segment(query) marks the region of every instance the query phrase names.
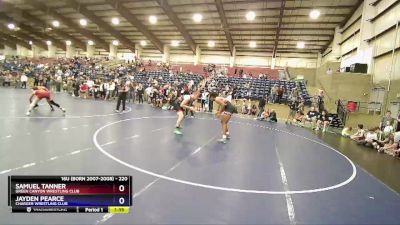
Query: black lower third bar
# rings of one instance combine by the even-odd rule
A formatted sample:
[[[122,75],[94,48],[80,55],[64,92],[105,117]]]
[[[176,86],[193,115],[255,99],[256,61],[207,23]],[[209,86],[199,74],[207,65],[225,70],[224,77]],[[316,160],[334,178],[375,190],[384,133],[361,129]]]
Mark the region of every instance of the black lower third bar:
[[[84,207],[80,206],[82,207],[12,207],[12,212],[15,213],[108,213],[110,208],[106,207]]]

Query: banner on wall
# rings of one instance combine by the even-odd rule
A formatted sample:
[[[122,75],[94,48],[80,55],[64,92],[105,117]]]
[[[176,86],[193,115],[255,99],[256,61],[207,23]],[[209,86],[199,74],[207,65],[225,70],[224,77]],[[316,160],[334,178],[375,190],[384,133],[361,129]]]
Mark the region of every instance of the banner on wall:
[[[357,54],[353,55],[348,57],[342,58],[340,66],[340,68],[350,67],[352,65],[356,63],[365,64],[369,65],[368,66],[368,73],[370,73],[372,65],[373,53],[373,48],[371,47],[363,51],[357,52]]]

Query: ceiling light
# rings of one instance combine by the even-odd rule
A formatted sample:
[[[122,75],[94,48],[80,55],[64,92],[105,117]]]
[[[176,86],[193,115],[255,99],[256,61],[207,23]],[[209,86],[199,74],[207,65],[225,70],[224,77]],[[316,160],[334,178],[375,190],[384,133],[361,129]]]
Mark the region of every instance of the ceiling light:
[[[318,19],[320,15],[320,11],[318,10],[312,10],[309,15],[311,19]]]
[[[7,25],[9,29],[14,30],[15,28],[15,24],[11,23],[10,23]]]
[[[90,40],[86,43],[89,43],[87,44],[91,46],[94,45],[94,42],[91,40]]]
[[[177,47],[179,46],[179,41],[175,40],[172,40],[171,43],[172,46]]]
[[[55,20],[52,22],[52,25],[55,27],[59,27],[60,25],[59,21]]]
[[[196,23],[200,23],[202,21],[203,17],[201,14],[197,13],[195,14],[194,14],[192,18]]]
[[[29,45],[33,45],[33,42],[31,41],[29,41]]]
[[[246,18],[249,22],[250,21],[254,20],[256,16],[255,12],[251,11],[250,11],[246,14]]]
[[[113,40],[112,43],[114,46],[118,46],[119,45],[119,41],[117,40]]]
[[[208,41],[208,47],[215,47],[215,42],[213,41]]]
[[[46,44],[49,46],[53,45],[52,44],[52,42],[48,40],[47,42],[46,40]]]
[[[297,43],[297,48],[304,48],[305,47],[305,43],[301,41]]]
[[[148,43],[144,40],[143,39],[140,43],[141,46],[146,46],[147,44]]]
[[[252,48],[256,48],[257,45],[255,41],[250,41],[249,43],[249,47]]]
[[[67,40],[66,43],[67,46],[69,46],[73,43],[69,40]]]
[[[149,17],[149,21],[152,25],[153,24],[157,23],[157,19],[158,20],[156,16],[152,15],[150,16]]]
[[[120,23],[119,18],[115,17],[113,18],[112,18],[111,22],[113,23],[111,24],[118,25]]]
[[[80,19],[79,22],[81,26],[87,26],[87,20],[85,19]]]

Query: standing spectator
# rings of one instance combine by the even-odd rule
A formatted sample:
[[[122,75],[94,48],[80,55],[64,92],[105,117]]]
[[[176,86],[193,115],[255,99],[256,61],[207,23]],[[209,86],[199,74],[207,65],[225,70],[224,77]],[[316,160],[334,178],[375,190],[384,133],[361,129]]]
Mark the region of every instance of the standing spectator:
[[[276,84],[271,88],[271,101],[272,103],[276,103],[276,100],[278,92],[278,88]]]
[[[28,78],[25,73],[22,73],[20,80],[21,82],[21,88],[26,89],[26,85],[28,80]]]
[[[320,90],[318,95],[317,97],[317,101],[318,109],[320,113],[325,110],[324,105],[324,91],[322,90]]]
[[[209,104],[208,109],[209,107],[209,112],[213,112],[213,106],[214,100],[213,100],[209,98]]]
[[[289,114],[285,123],[287,124],[289,124],[287,123],[292,124],[292,123],[295,118],[296,114],[298,110],[298,106],[299,102],[296,100],[294,101],[290,101],[288,105],[290,110]]]
[[[129,84],[124,83],[126,82],[121,82],[120,88],[118,88],[118,97],[117,104],[115,112],[121,112],[119,111],[121,103],[122,101],[122,109],[123,111],[127,110],[125,109],[127,94],[129,91]]]
[[[203,94],[202,92],[201,103],[201,107],[202,111],[205,111],[205,106],[207,99],[209,95],[208,91],[206,90],[204,90]]]
[[[266,104],[266,101],[264,97],[262,97],[259,99],[259,103],[258,108],[259,112],[257,116],[260,117],[262,112],[263,112]]]
[[[144,85],[140,84],[138,86],[137,92],[139,104],[143,104],[143,99],[144,91],[143,86]]]
[[[278,104],[282,104],[282,100],[284,92],[284,90],[283,86],[280,86],[277,90],[277,102]]]

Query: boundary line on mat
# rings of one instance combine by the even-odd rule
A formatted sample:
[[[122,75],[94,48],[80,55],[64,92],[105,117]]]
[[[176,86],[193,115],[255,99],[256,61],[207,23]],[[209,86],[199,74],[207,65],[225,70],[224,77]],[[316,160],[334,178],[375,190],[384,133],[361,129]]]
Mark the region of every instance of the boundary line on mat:
[[[178,162],[173,165],[170,169],[166,170],[163,174],[166,175],[174,170],[178,167],[185,161],[191,157],[196,154],[200,151],[213,140],[217,137],[218,134],[211,138],[204,144],[197,148],[190,154]],[[145,186],[133,195],[133,199],[137,198],[138,197],[145,192],[153,185],[162,179],[158,177]],[[104,223],[113,217],[115,214],[110,213],[106,213],[101,219],[96,222],[96,225],[102,224]],[[155,129],[158,130],[163,129],[165,128],[161,128],[159,129]]]
[[[156,177],[178,183],[209,189],[243,193],[262,194],[282,195],[289,194],[307,194],[320,192],[327,191],[339,188],[346,185],[355,179],[357,172],[355,164],[346,156],[340,152],[333,148],[323,143],[293,133],[272,128],[263,126],[254,126],[257,127],[273,130],[289,134],[307,140],[325,147],[334,151],[346,159],[350,164],[352,168],[352,175],[346,180],[338,184],[322,188],[294,191],[269,191],[251,190],[232,188],[228,188],[219,186],[207,185],[183,180],[174,178],[159,174],[137,167],[119,159],[106,151],[101,147],[97,140],[98,134],[104,129],[110,126],[115,124],[133,120],[152,119],[160,119],[177,118],[174,116],[148,116],[146,117],[142,117],[130,118],[117,121],[109,123],[97,129],[92,138],[94,144],[98,150],[111,159],[119,163],[120,164],[140,172]],[[248,125],[253,125],[249,123],[244,123],[232,121],[234,123]],[[212,120],[217,120],[213,119],[197,118],[199,119]]]
[[[116,113],[104,114],[100,114],[81,116],[76,116],[70,115],[72,116],[67,115],[63,116],[57,116],[53,117],[49,116],[40,116],[36,117],[32,116],[6,117],[0,117],[0,119],[73,119],[88,118],[101,117],[105,117],[115,115],[120,115],[128,113],[132,111],[132,108],[127,106],[128,110],[122,112]]]

